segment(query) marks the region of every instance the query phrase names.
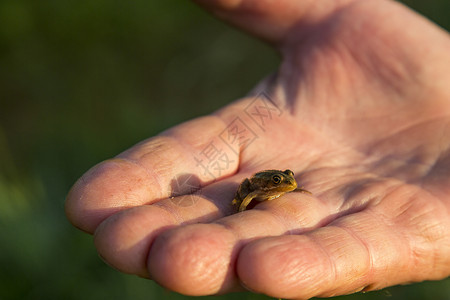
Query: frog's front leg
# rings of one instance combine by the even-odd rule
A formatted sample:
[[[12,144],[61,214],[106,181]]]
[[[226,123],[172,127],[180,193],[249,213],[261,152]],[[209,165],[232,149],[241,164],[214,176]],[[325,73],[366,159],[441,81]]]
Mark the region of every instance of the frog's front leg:
[[[240,204],[239,209],[238,211],[240,212],[244,211],[249,204],[257,195],[257,193],[256,192],[252,192],[248,194],[247,194]]]
[[[302,188],[301,186],[300,188],[296,188],[293,192],[299,192],[312,195],[312,194],[311,192],[307,190]]]

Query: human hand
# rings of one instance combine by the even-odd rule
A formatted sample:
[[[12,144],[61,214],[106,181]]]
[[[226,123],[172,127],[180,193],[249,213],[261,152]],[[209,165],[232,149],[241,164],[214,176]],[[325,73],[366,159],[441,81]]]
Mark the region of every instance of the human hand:
[[[282,55],[282,62],[277,73],[261,83],[258,90],[267,91],[269,97],[258,94],[241,99],[211,115],[182,124],[141,143],[112,159],[95,166],[74,185],[66,201],[67,216],[76,227],[95,235],[95,244],[101,256],[110,264],[121,271],[151,278],[167,288],[189,295],[204,295],[238,290],[241,283],[251,290],[275,297],[296,298],[324,297],[380,288],[401,283],[441,279],[450,275],[450,92],[448,88],[450,64],[448,35],[426,20],[393,1],[310,1],[204,0],[199,2],[223,19],[271,43]],[[234,215],[231,203],[235,190],[243,178],[263,169],[291,169],[296,173],[298,182],[313,193],[313,197],[291,192],[275,200],[261,203],[251,210]],[[215,159],[206,173],[203,167],[213,155]],[[187,194],[192,185],[202,186],[198,192]]]

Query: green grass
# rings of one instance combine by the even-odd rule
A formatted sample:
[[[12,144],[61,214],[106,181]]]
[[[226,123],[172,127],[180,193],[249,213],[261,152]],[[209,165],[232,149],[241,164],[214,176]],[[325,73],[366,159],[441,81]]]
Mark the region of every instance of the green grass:
[[[243,95],[264,76],[276,68],[279,59],[270,49],[219,22],[188,1],[164,1],[138,0],[131,2],[113,1],[5,0],[0,3],[0,254],[0,299],[187,299],[191,298],[168,291],[153,282],[117,272],[107,266],[98,258],[90,236],[78,231],[69,224],[64,215],[64,199],[70,187],[80,175],[97,162],[115,155],[138,141],[185,120],[210,112]],[[341,297],[335,299],[448,299],[450,294],[450,280],[400,287],[392,287],[385,291]],[[445,28],[450,29],[449,1],[406,1],[411,5]],[[270,299],[264,296],[241,292],[238,299]],[[232,299],[230,295],[203,299]]]

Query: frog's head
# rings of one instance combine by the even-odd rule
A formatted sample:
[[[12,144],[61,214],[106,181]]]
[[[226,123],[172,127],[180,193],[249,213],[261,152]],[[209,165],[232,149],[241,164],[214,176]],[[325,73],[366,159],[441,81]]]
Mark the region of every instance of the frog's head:
[[[260,172],[254,175],[259,179],[260,185],[265,191],[284,193],[292,191],[297,188],[297,183],[294,177],[294,173],[288,169],[284,171],[278,170],[269,170]]]

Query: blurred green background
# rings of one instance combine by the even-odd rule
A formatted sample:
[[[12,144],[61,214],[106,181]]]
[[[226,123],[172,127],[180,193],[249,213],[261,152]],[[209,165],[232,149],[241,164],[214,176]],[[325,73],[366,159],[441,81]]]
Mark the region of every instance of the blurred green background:
[[[224,25],[188,1],[168,1],[137,0],[133,1],[91,0],[66,1],[56,0],[1,0],[0,6],[0,299],[186,299],[191,298],[165,290],[153,282],[120,273],[108,267],[98,258],[90,236],[78,231],[69,224],[64,215],[64,198],[70,187],[81,174],[96,163],[115,155],[135,143],[182,121],[210,112],[243,95],[264,76],[276,68],[279,59],[268,47]],[[384,291],[341,297],[335,299],[450,299],[450,279],[401,287],[393,287]],[[450,26],[449,0],[436,1],[405,1],[409,5],[448,30]],[[239,299],[270,299],[264,296],[239,292]],[[230,296],[205,297],[205,299],[232,299]]]

